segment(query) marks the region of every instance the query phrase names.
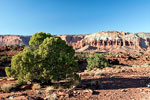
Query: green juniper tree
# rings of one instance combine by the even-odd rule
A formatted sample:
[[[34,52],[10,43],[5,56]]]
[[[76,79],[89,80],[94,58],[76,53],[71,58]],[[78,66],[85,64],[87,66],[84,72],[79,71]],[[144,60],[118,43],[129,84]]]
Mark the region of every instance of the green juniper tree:
[[[12,57],[11,66],[12,67],[6,67],[6,73],[8,77],[12,77],[17,78],[19,83],[28,82],[26,81],[34,82],[35,80],[43,83],[55,80],[53,81],[58,81],[62,79],[70,79],[75,80],[80,79],[78,75],[76,74],[77,70],[77,62],[74,58],[75,51],[74,50],[72,47],[73,46],[68,46],[65,41],[58,37],[54,37],[47,33],[39,32],[41,33],[35,33],[31,38],[29,44],[29,46],[26,46],[24,50],[20,52],[16,55]]]

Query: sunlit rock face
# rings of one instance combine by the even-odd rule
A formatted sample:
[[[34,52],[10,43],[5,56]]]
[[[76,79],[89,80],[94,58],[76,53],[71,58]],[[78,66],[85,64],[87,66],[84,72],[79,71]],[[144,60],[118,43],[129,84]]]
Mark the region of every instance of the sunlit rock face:
[[[0,46],[11,45],[17,45],[15,44],[20,45],[28,45],[28,41],[29,42],[31,36],[25,36],[11,35],[0,35]]]
[[[91,34],[81,35],[54,35],[58,37],[59,37],[64,40],[65,40],[67,44],[73,46],[74,49],[78,51],[78,50],[81,51],[91,50],[102,51],[112,52],[113,51],[126,52],[130,51],[135,52],[146,52],[150,51],[150,33],[130,33],[126,32],[110,31],[104,31],[100,32]],[[30,41],[30,36],[26,36],[8,35],[1,35],[0,38],[0,46],[9,45],[14,45],[16,44],[21,45],[28,45],[29,39]]]
[[[59,36],[60,37],[68,43],[68,45],[72,45],[74,49],[78,50],[82,48],[86,48],[87,48],[88,45],[88,49],[89,51],[90,49],[89,47],[95,48],[95,50],[97,50],[104,51],[104,50],[109,52],[110,51],[114,51],[127,52],[132,50],[133,51],[144,52],[150,49],[150,33],[130,33],[126,32],[110,31],[104,31],[100,32],[86,35],[81,35],[75,36],[71,35]],[[85,49],[83,49],[84,52]],[[82,51],[81,49],[80,51]]]

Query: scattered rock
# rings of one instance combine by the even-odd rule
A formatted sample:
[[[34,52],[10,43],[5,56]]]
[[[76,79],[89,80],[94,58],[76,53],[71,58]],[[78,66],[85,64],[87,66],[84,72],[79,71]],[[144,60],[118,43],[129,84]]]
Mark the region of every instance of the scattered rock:
[[[141,93],[142,91],[143,93],[144,89],[139,89]]]
[[[126,89],[122,89],[121,92],[127,92],[127,90]]]
[[[13,100],[29,100],[27,97],[23,96],[16,96],[18,97],[14,97]],[[31,99],[30,98],[30,100],[31,100]]]
[[[106,75],[102,72],[96,72],[95,75],[98,76],[104,76]]]
[[[32,84],[32,82],[28,81],[27,83],[28,85]]]
[[[94,73],[89,73],[89,76],[94,76]]]
[[[50,95],[49,95],[44,98],[44,100],[57,100],[58,98],[57,99],[57,95],[58,94],[54,93]]]
[[[41,89],[41,85],[37,83],[32,85],[32,90],[37,90]]]
[[[32,88],[32,84],[26,84],[28,85],[23,85],[19,88],[23,90],[31,89]]]
[[[52,86],[50,86],[46,88],[45,91],[47,94],[52,94],[54,91],[54,87]]]
[[[9,99],[14,99],[14,96],[8,96],[10,97],[6,97]]]
[[[8,80],[6,81],[14,81],[16,79],[11,77],[6,79]]]
[[[93,94],[93,90],[89,89],[85,89],[87,90],[83,90],[83,92]]]
[[[60,96],[67,97],[69,97],[69,94],[63,91],[59,91],[56,93]]]
[[[126,72],[126,69],[122,69],[121,72]]]
[[[72,95],[75,96],[80,94],[80,92],[75,91],[74,90]]]
[[[41,91],[40,90],[36,90],[36,94],[41,94]]]
[[[84,70],[84,72],[89,72],[89,70]]]

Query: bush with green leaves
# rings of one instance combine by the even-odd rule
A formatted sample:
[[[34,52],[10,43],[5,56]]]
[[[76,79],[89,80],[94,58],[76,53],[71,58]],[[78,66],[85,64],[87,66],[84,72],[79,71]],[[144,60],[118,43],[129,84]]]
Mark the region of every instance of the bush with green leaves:
[[[86,60],[87,58],[90,54],[91,53],[76,53],[75,56],[76,59],[79,60]]]
[[[5,70],[8,77],[12,77],[17,78],[19,83],[22,83],[30,81],[31,82],[37,81],[42,83],[54,81],[58,81],[64,79],[68,79],[75,80],[80,79],[78,75],[76,74],[77,70],[77,62],[74,57],[75,52],[72,46],[68,46],[65,41],[58,37],[54,37],[49,34],[51,33],[45,33],[41,32],[39,33],[35,33],[31,38],[29,44],[29,46],[26,46],[23,51],[21,51],[16,55],[12,57],[11,66],[12,67],[6,67],[6,69]]]
[[[88,69],[86,70],[92,70],[94,68],[100,68],[109,67],[110,65],[110,64],[107,59],[106,60],[103,54],[95,54],[92,56],[87,58],[87,62],[88,64],[86,68]]]
[[[5,61],[9,58],[7,57],[9,56],[5,55],[1,57],[0,60],[1,61]]]

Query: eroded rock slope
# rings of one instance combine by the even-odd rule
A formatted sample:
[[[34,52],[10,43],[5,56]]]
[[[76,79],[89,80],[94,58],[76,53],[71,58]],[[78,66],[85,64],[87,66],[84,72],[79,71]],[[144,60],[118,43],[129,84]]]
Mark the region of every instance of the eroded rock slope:
[[[80,52],[85,51],[93,51],[106,52],[110,51],[111,52],[126,52],[135,53],[146,52],[144,53],[150,52],[150,33],[130,33],[126,32],[110,31],[104,31],[100,32],[91,34],[83,35],[58,35],[56,36],[63,38],[61,39],[65,40],[68,45],[72,45],[75,50]],[[28,45],[28,44],[30,37],[31,36],[27,36],[7,35],[3,35],[5,36],[0,36],[0,46],[7,45],[16,45],[14,44],[23,45]]]

